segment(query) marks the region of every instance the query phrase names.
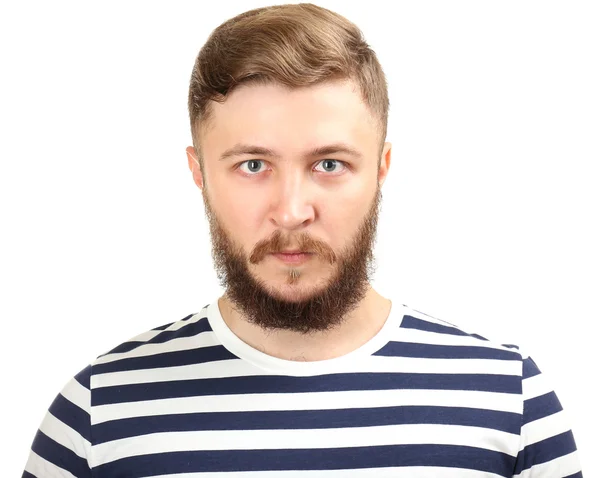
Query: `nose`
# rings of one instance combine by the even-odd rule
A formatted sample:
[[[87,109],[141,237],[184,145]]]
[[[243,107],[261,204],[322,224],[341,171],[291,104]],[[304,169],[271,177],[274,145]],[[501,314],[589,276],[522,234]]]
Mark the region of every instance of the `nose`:
[[[271,222],[280,229],[295,230],[303,228],[315,220],[315,210],[313,202],[314,191],[311,190],[310,186],[301,174],[289,174],[278,183],[274,188],[274,198],[271,213]]]

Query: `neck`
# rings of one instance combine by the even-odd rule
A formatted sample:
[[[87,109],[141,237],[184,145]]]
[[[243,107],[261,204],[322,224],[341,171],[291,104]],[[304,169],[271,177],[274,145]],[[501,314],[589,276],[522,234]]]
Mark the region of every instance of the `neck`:
[[[247,344],[264,353],[281,359],[299,361],[315,361],[336,358],[351,352],[367,342],[378,333],[388,318],[391,307],[391,301],[383,297],[370,287],[364,298],[359,304],[345,319],[339,327],[325,332],[321,331],[308,334],[287,330],[266,330],[246,320],[232,305],[225,296],[219,298],[218,303],[220,312],[226,324],[234,334]]]

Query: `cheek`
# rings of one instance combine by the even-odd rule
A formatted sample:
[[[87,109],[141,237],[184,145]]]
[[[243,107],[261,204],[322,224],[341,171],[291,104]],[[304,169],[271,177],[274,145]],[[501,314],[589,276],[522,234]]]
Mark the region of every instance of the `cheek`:
[[[251,246],[252,248],[253,244],[248,244],[255,236],[260,229],[260,220],[261,214],[258,202],[249,201],[247,196],[243,196],[232,191],[218,195],[221,198],[217,213],[226,228],[233,236],[236,242],[246,247]]]
[[[357,228],[361,225],[369,211],[372,198],[374,197],[374,191],[372,196],[364,190],[358,191],[354,194],[346,196],[330,203],[331,206],[322,208],[321,221],[325,228],[335,240],[337,246],[343,246],[356,232]]]
[[[336,214],[336,216],[331,218],[327,227],[331,229],[339,238],[343,242],[347,241],[348,239],[352,237],[356,229],[364,216],[362,209],[360,204],[348,205],[348,208],[340,209]]]

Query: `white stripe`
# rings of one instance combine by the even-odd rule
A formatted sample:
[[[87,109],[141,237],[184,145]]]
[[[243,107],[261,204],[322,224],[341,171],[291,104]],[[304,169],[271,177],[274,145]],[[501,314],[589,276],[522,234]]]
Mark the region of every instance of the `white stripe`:
[[[61,392],[61,395],[66,399],[74,404],[83,410],[89,413],[90,406],[91,400],[91,392],[77,381],[75,378],[72,378],[65,386]]]
[[[506,453],[518,447],[519,436],[492,429],[451,425],[409,424],[411,425],[398,425],[323,429],[239,430],[218,430],[154,433],[116,440],[93,446],[94,467],[126,457],[160,453],[200,450],[204,451],[229,450],[325,449],[334,448],[388,446],[392,445],[425,444],[468,446]]]
[[[250,471],[240,472],[188,473],[153,476],[152,478],[318,478],[341,478],[371,478],[375,477],[380,478],[497,478],[503,476],[498,474],[460,468],[434,467],[394,467],[330,470],[322,470]]]
[[[514,475],[514,478],[549,478],[570,476],[571,475],[582,471],[581,468],[577,452],[576,451],[545,463],[535,465],[528,469],[524,470],[518,475]]]
[[[206,318],[206,314],[204,310],[204,312],[199,312],[193,315],[185,321],[181,319],[173,323],[163,330],[157,332],[170,331],[175,331],[180,329],[192,323],[198,322],[204,318]]]
[[[24,470],[39,478],[78,478],[71,473],[57,466],[41,457],[31,450]]]
[[[506,348],[499,344],[492,342],[479,339],[471,336],[446,334],[409,328],[400,328],[390,331],[390,342],[406,342],[439,345],[474,346],[507,351],[514,352],[520,362],[521,358],[518,350]]]
[[[436,374],[456,374],[460,373],[471,374],[493,374],[515,376],[521,376],[521,372],[522,366],[520,361],[508,361],[488,359],[455,359],[433,358],[391,357],[375,356],[370,357],[361,364],[357,364],[352,369],[361,372],[384,372],[397,373],[402,372]]]
[[[149,330],[128,339],[120,345],[123,345],[124,343],[133,342],[145,342],[151,340],[162,332],[161,330]]]
[[[131,342],[142,342],[150,340],[165,331],[174,331],[178,330],[191,323],[195,323],[204,318],[206,318],[205,310],[194,314],[188,319],[184,321],[183,319],[176,321],[163,330],[148,330],[142,333],[130,338],[124,343]]]
[[[553,391],[546,380],[546,378],[542,373],[537,375],[523,380],[523,399],[524,401],[529,399],[538,397],[546,394]]]
[[[425,322],[453,329],[461,333],[480,335],[475,331],[470,331],[463,329],[460,325],[449,323],[437,318],[432,317],[405,306],[403,310],[403,314],[408,315]],[[489,339],[488,337],[484,337],[485,340],[477,337],[469,336],[463,336],[472,341],[476,341],[477,343],[488,344],[492,347],[511,350],[517,353],[521,352],[517,349],[506,347],[499,343]],[[444,332],[434,333],[436,332],[428,332],[431,334],[452,336],[454,334],[444,334]]]
[[[534,421],[522,426],[523,444],[520,451],[522,451],[524,446],[535,443],[571,430],[571,429],[566,419],[565,413],[562,411]]]
[[[49,412],[47,412],[39,428],[39,429],[50,438],[61,445],[70,450],[80,457],[86,459],[90,454],[90,442],[84,438],[76,431],[64,423]]]
[[[316,410],[402,406],[437,406],[462,407],[512,412],[521,414],[522,404],[520,395],[489,392],[454,390],[399,390],[348,391],[338,392],[318,392],[275,394],[247,394],[214,396],[186,397],[132,402],[97,406],[92,407],[92,425],[116,419],[144,416],[157,416],[169,413],[236,412],[274,410]]]
[[[236,360],[226,360],[179,366],[115,372],[100,374],[95,375],[94,389],[111,386],[141,383],[150,383],[183,380],[240,377],[264,375],[264,371],[261,370],[247,362],[238,359]]]
[[[143,344],[128,352],[114,353],[98,358],[94,361],[95,365],[108,363],[127,358],[149,356],[157,354],[187,350],[218,345],[222,345],[212,331],[206,331],[190,337],[175,338],[163,343],[156,343]],[[96,376],[93,374],[92,379]]]
[[[165,331],[175,331],[180,329],[184,326],[197,321],[203,317],[196,315],[191,317],[187,321],[180,320],[173,323],[163,330],[148,330],[142,333],[128,339],[120,345],[127,343],[134,342],[146,342],[151,340]]]
[[[404,306],[404,313],[411,316],[433,324],[442,325],[453,328],[457,328],[457,326],[453,324],[449,323],[437,318],[433,317],[421,312],[415,310],[407,306]]]
[[[443,374],[455,374],[459,373],[472,374],[493,374],[515,376],[521,376],[521,362],[478,359],[426,359],[418,358],[373,356],[352,364],[352,373],[399,373],[405,371],[412,373]],[[118,385],[175,381],[182,380],[243,377],[264,375],[265,371],[247,362],[240,360],[224,360],[195,364],[169,367],[113,372],[94,375],[94,389]]]

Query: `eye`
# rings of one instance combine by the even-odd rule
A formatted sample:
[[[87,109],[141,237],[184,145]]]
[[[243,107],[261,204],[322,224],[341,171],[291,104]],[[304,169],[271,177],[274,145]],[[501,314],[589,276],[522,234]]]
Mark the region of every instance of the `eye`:
[[[241,162],[236,166],[236,170],[242,168],[242,166],[247,165],[248,167],[248,173],[242,169],[242,172],[249,176],[256,175],[260,172],[260,164],[265,161],[254,159]],[[342,161],[331,159],[325,159],[318,162],[324,164],[324,171],[318,171],[328,173],[336,172],[340,172],[340,168],[343,172],[342,166],[346,167],[346,163]]]
[[[240,169],[243,165],[248,164],[249,174],[244,171],[246,175],[254,175],[259,172],[260,167],[260,163],[263,163],[263,160],[259,160],[253,159],[254,160],[249,160],[239,163],[236,169]]]
[[[331,159],[325,159],[318,162],[323,164],[327,166],[324,166],[325,172],[332,172],[332,168],[333,168],[333,172],[339,172],[340,170],[344,171],[340,167],[336,168],[337,165],[343,165],[345,168],[346,164],[342,161]]]

